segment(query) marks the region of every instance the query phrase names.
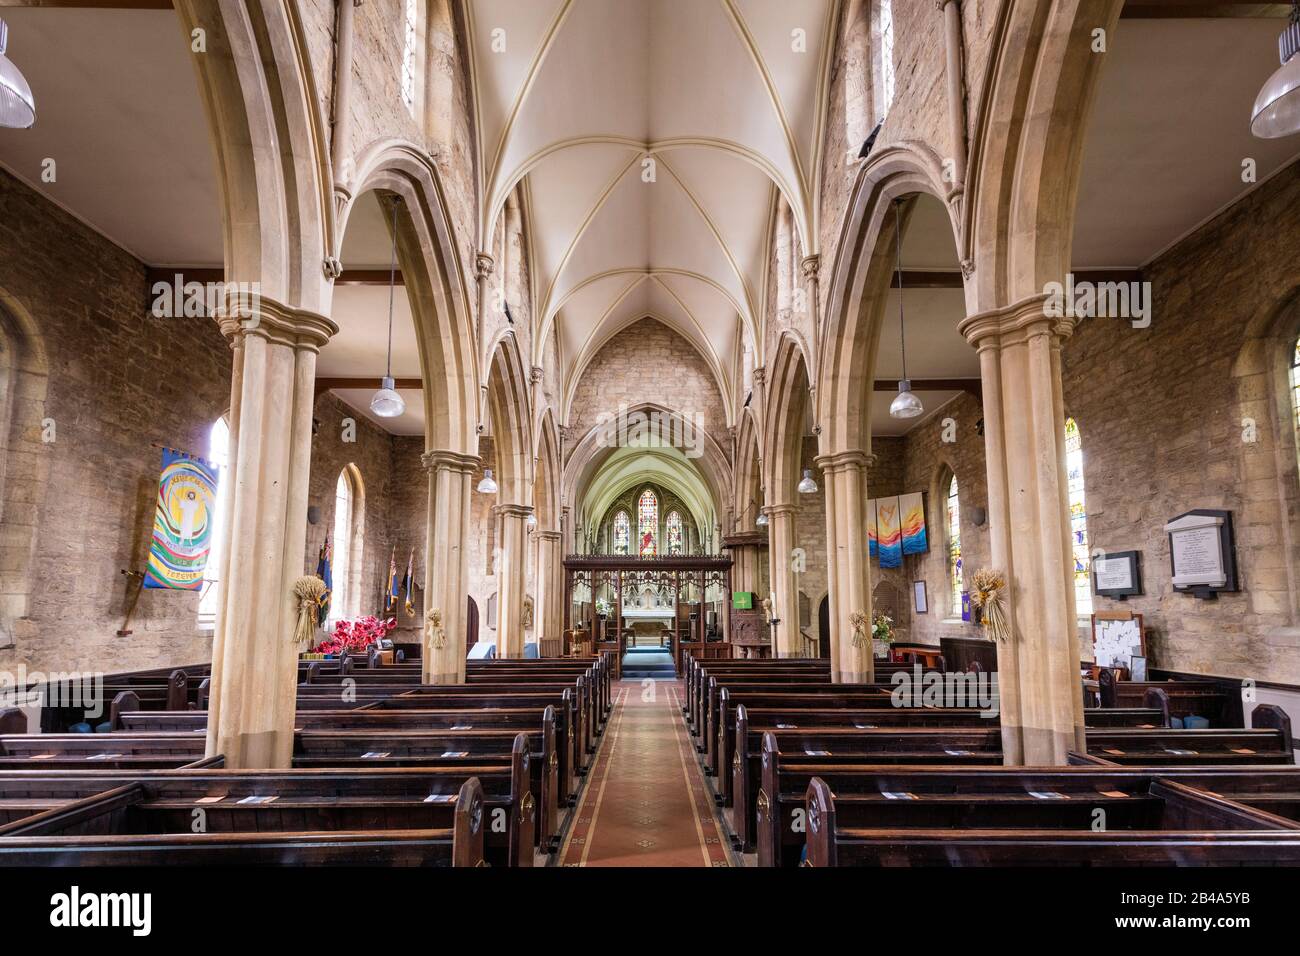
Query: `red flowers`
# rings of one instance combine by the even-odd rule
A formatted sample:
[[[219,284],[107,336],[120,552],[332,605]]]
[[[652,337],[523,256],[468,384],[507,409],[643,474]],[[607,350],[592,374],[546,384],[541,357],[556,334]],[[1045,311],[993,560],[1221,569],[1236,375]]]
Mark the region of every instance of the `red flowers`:
[[[344,620],[337,621],[332,636],[317,646],[314,650],[319,653],[333,654],[365,651],[371,644],[376,644],[385,637],[396,627],[397,621],[395,617],[383,620],[370,615],[351,622]]]

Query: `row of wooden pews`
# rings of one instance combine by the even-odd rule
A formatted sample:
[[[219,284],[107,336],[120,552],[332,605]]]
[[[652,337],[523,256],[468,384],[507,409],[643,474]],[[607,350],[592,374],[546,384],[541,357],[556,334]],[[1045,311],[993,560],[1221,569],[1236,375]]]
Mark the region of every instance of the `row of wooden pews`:
[[[738,850],[756,852],[759,865],[1003,865],[1041,863],[1043,848],[1058,838],[1067,849],[1053,862],[1085,863],[1093,846],[1111,862],[1279,862],[1300,860],[1300,814],[1300,777],[1295,769],[1290,723],[1285,713],[1271,704],[1254,708],[1251,728],[1171,729],[1168,689],[1156,686],[1085,712],[1087,753],[1071,754],[1071,768],[1003,768],[997,706],[897,706],[891,697],[899,665],[878,665],[875,684],[833,685],[824,661],[689,661],[684,715]],[[951,682],[952,676],[908,667],[906,678]]]
[[[421,685],[419,663],[365,666],[346,660],[300,683],[291,770],[229,771],[220,756],[205,759],[207,712],[189,707],[160,710],[128,687],[114,697],[114,727],[105,733],[25,734],[21,711],[0,712],[0,865],[114,865],[156,862],[530,866],[558,847],[566,807],[572,806],[610,711],[609,661],[601,659],[471,662],[465,685]]]

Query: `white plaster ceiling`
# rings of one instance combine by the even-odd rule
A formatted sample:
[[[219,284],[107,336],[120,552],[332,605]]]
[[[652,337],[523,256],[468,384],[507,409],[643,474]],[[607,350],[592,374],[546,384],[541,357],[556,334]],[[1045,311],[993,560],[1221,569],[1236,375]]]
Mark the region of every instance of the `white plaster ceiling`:
[[[223,256],[219,193],[207,122],[187,44],[176,14],[166,11],[22,8],[4,6],[0,12],[10,28],[8,57],[20,68],[32,89],[38,114],[33,128],[22,130],[0,128],[0,165],[147,264],[163,266],[220,266]],[[42,162],[55,159],[56,182],[42,182]]]
[[[469,16],[485,203],[480,229],[490,236],[508,194],[522,181],[531,238],[538,357],[552,328],[558,332],[564,374],[571,381],[616,330],[648,314],[657,317],[692,341],[713,368],[724,394],[742,326],[755,328],[764,308],[766,245],[774,197],[784,193],[803,236],[815,236],[812,201],[833,8],[832,0],[470,0]],[[793,50],[795,30],[803,30],[804,51]],[[653,181],[647,181],[647,159],[653,162]]]
[[[1254,158],[1259,181],[1300,156],[1300,135],[1268,140],[1253,138],[1248,127],[1254,101],[1265,80],[1278,68],[1278,37],[1285,19],[1122,19],[1113,36],[1086,134],[1073,252],[1075,267],[1141,267],[1251,188],[1241,180],[1243,159]]]

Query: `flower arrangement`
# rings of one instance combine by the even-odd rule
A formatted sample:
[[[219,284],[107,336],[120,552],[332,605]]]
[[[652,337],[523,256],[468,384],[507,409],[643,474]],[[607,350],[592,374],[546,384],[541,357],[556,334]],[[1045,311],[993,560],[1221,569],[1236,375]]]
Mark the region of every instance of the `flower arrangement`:
[[[1003,597],[1007,584],[1005,576],[1000,572],[989,569],[979,569],[974,572],[971,579],[972,587],[970,602],[972,607],[980,609],[980,622],[990,638],[1000,641],[1006,641],[1010,635],[1010,628]]]
[[[396,627],[397,621],[395,617],[383,620],[370,615],[351,622],[344,620],[337,621],[332,636],[315,648],[316,652],[332,654],[359,652],[383,639]]]
[[[891,617],[884,613],[877,611],[873,616],[871,632],[873,640],[879,640],[887,644],[892,642],[894,638],[894,623]]]
[[[432,608],[427,611],[425,616],[424,633],[425,640],[431,648],[439,649],[446,645],[446,635],[443,625],[441,609]]]
[[[598,599],[595,604],[597,614],[603,617],[609,615],[612,610],[612,606],[610,602],[604,599]]]

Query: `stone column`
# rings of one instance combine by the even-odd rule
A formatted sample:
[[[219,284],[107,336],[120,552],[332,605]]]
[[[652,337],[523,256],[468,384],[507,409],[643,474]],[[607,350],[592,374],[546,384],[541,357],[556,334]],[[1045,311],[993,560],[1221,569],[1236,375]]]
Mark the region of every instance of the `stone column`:
[[[292,641],[297,612],[291,586],[305,571],[306,520],[316,357],[319,349],[339,329],[329,318],[258,297],[253,301],[231,302],[218,321],[233,350],[229,464],[222,479],[229,489],[229,511],[223,533],[220,597],[214,634],[206,754],[225,754],[226,766],[235,769],[288,767],[292,756],[298,653],[305,649]]]
[[[563,575],[562,538],[559,530],[539,530],[532,533],[536,543],[536,555],[535,632],[540,653],[544,640],[561,641],[562,635]]]
[[[441,647],[434,647],[434,635],[425,627],[422,639],[422,682],[429,684],[456,684],[465,682],[467,629],[468,561],[472,475],[481,462],[478,457],[445,450],[432,450],[421,457],[428,476],[428,515],[426,539],[426,613],[436,607],[442,614]]]
[[[500,552],[497,574],[499,584],[498,603],[497,658],[523,658],[525,635],[522,616],[524,603],[528,536],[526,522],[533,509],[529,506],[512,504],[500,504],[495,509],[498,521]]]
[[[486,349],[489,297],[489,282],[494,270],[494,259],[488,252],[479,251],[475,256],[475,270],[477,294],[476,343],[476,354],[483,357]],[[478,418],[480,423],[485,422],[488,390],[488,376],[484,367],[481,381],[479,399]]]
[[[793,506],[788,504],[769,505],[764,510],[769,517],[769,550],[771,582],[776,602],[771,616],[781,621],[773,630],[773,656],[779,658],[803,657],[803,642],[799,632],[799,612],[797,578],[792,568],[792,552],[795,546],[795,518]]]
[[[868,626],[865,645],[854,646],[855,631],[850,619],[854,612],[861,612],[869,622],[872,614],[872,596],[865,521],[868,471],[875,458],[859,451],[817,457],[816,462],[824,474],[827,530],[828,582],[832,681],[838,683],[870,682],[874,680],[874,663]]]
[[[1044,309],[1045,295],[1035,295],[1014,305],[967,317],[958,328],[979,353],[983,394],[992,567],[1005,573],[1008,583],[1007,607],[1014,633],[998,647],[998,670],[1004,755],[1008,764],[1050,765],[1066,763],[1067,751],[1085,749],[1079,675],[1064,445],[1064,411],[1061,388],[1060,347],[1072,330],[1072,320],[1048,317]]]

